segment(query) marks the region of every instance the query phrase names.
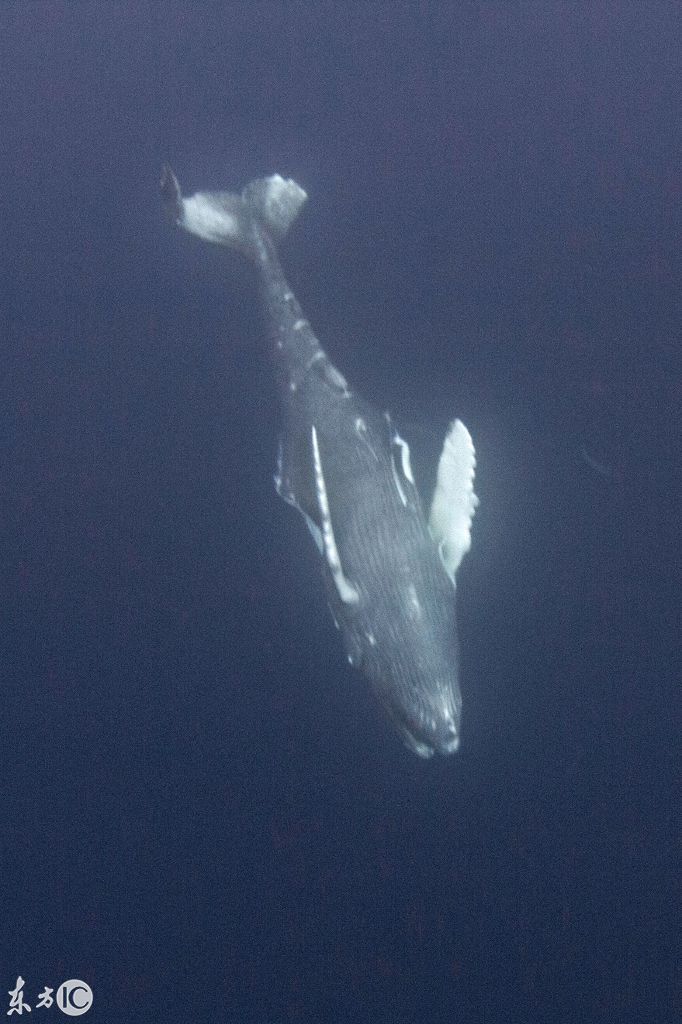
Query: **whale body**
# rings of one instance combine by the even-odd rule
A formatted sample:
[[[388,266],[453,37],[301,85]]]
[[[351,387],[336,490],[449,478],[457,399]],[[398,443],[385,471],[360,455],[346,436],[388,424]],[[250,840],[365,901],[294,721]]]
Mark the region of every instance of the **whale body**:
[[[389,419],[354,391],[323,350],[282,272],[276,247],[308,197],[300,186],[277,175],[252,181],[240,192],[202,192],[183,198],[175,173],[164,167],[160,191],[173,222],[200,238],[241,252],[256,265],[268,327],[272,362],[283,413],[275,482],[278,495],[303,516],[319,553],[329,606],[350,663],[363,673],[408,748],[421,757],[452,753],[459,748],[462,704],[459,679],[455,573],[470,545],[471,523],[477,503],[473,488],[476,453],[468,430],[456,419],[447,431],[429,515],[425,514],[413,477],[408,446]]]

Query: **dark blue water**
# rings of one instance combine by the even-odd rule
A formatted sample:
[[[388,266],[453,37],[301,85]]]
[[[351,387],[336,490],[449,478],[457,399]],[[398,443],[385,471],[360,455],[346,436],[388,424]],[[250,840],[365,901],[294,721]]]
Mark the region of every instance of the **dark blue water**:
[[[0,1008],[21,974],[32,1021],[60,1018],[58,1007],[37,1008],[36,993],[72,978],[87,980],[95,996],[90,1021],[297,1024],[500,1022],[670,1024],[678,1017],[675,835],[679,826],[680,319],[680,9],[676,3],[121,3],[5,2],[0,6],[0,431],[1,445]],[[430,475],[448,419],[462,417],[477,443],[479,509],[472,550],[458,578],[465,709],[462,751],[452,758],[422,763],[396,741],[339,648],[306,531],[273,492],[277,421],[251,268],[168,228],[157,197],[159,166],[170,160],[186,189],[233,187],[274,170],[297,178],[311,198],[281,252],[293,285],[323,343],[355,388],[392,413]]]

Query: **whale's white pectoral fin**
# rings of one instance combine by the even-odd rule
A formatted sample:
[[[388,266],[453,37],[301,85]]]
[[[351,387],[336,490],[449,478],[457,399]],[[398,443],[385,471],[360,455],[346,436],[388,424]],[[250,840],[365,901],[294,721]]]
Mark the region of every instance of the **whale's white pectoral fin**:
[[[316,428],[312,426],[312,442],[315,484],[318,506],[320,515],[322,543],[325,557],[341,600],[347,604],[356,604],[359,600],[359,594],[353,585],[348,581],[343,572],[333,531],[326,488],[320,454]]]
[[[476,462],[474,446],[469,432],[461,421],[455,420],[451,425],[446,436],[438,467],[436,483],[429,518],[429,529],[434,540],[438,545],[444,566],[454,583],[456,570],[471,544],[471,524],[478,501],[473,489]]]

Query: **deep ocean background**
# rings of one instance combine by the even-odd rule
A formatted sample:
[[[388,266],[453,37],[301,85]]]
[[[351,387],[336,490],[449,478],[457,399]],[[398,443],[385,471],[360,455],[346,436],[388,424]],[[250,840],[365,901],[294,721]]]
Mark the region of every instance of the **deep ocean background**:
[[[0,6],[0,443],[2,447],[0,643],[0,1008],[21,974],[34,1023],[61,1012],[35,1006],[36,992],[72,977],[87,980],[95,995],[87,1021],[252,1024],[441,1024],[483,1022],[670,1024],[679,1018],[680,474],[681,325],[680,264],[682,7],[672,2],[181,3],[5,1]],[[457,756],[423,763],[400,745],[342,655],[306,530],[273,492],[277,415],[251,267],[168,227],[157,196],[159,168],[168,159],[186,190],[240,186],[255,175],[279,171],[304,185],[310,200],[281,250],[290,280],[325,347],[355,388],[394,416],[429,484],[448,420],[462,417],[477,443],[479,508],[471,552],[458,577],[464,696],[464,742]]]

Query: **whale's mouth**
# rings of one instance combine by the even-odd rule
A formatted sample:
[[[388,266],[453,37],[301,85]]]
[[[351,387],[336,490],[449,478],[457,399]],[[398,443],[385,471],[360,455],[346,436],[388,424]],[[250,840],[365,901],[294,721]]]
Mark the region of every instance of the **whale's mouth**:
[[[459,749],[460,743],[460,737],[456,732],[455,734],[443,740],[441,740],[435,749],[435,752],[445,755],[448,755],[454,753]]]
[[[405,728],[399,728],[399,732],[406,746],[417,755],[425,759],[430,758],[435,754],[446,756],[454,753],[459,749],[460,739],[458,734],[443,740],[427,740],[416,737]]]
[[[431,758],[436,752],[435,748],[430,744],[418,739],[405,728],[399,726],[398,730],[402,738],[404,743],[412,752],[425,759]]]
[[[411,722],[405,712],[401,713],[392,708],[389,713],[395,727],[404,743],[412,752],[425,759],[431,758],[435,754],[447,756],[456,752],[460,745],[460,736],[453,720],[448,716],[444,720],[425,723]]]

